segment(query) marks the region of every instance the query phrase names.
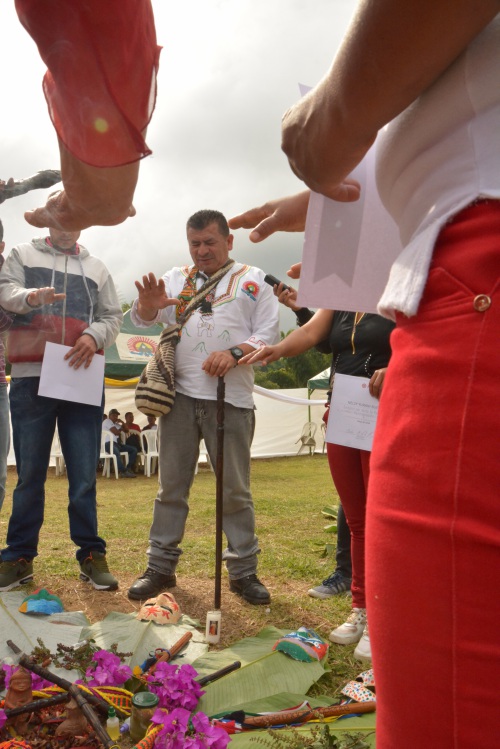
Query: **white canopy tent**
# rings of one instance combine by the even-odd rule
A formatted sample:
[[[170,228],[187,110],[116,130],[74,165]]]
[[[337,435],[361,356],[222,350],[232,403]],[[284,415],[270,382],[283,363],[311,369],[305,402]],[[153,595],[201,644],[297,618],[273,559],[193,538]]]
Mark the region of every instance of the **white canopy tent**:
[[[299,448],[299,441],[303,426],[309,420],[314,421],[318,426],[316,433],[317,437],[316,452],[321,452],[323,447],[320,426],[324,408],[324,394],[319,391],[312,393],[309,401],[307,388],[280,390],[266,390],[257,387],[254,397],[256,408],[256,429],[252,447],[252,458],[265,458],[296,455]],[[136,409],[134,401],[134,388],[114,387],[105,387],[105,411],[109,412],[110,408],[117,408],[123,418],[125,412],[132,411],[135,415],[135,422],[142,427],[147,423],[147,418]],[[11,445],[8,461],[9,465],[15,465],[14,453]]]

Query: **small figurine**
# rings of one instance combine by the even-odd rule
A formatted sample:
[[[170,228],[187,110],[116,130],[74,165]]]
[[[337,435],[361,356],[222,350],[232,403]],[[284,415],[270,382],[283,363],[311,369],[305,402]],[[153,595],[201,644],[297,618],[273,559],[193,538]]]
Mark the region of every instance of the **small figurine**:
[[[75,701],[72,698],[66,707],[66,717],[62,723],[57,728],[55,732],[55,736],[70,736],[72,737],[85,735],[89,733],[90,729],[88,725],[87,720]]]
[[[5,709],[11,709],[21,707],[32,702],[32,688],[31,673],[23,667],[19,667],[11,676],[4,704]],[[30,713],[25,713],[8,720],[8,723],[14,727],[17,733],[22,735],[27,732],[30,718]]]

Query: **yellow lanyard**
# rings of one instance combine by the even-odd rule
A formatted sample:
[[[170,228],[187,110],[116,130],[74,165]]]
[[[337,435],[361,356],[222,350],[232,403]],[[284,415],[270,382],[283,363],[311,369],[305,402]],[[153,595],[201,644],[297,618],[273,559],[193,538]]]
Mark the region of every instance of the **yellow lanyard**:
[[[367,313],[362,313],[356,312],[355,315],[354,322],[352,330],[351,339],[352,353],[354,354],[356,353],[355,346],[355,337],[356,329],[358,325],[361,321],[365,315]]]

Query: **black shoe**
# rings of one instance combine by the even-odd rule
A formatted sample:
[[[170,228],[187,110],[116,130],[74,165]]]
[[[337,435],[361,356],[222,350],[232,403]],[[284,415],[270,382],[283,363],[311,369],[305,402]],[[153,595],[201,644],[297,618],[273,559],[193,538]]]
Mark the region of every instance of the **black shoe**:
[[[127,469],[126,471],[122,472],[119,474],[121,478],[137,478],[136,474],[132,471]]]
[[[141,600],[157,596],[165,590],[176,586],[176,574],[167,574],[148,568],[132,585],[128,591],[128,597],[137,600]]]
[[[268,590],[258,578],[256,574],[252,574],[245,577],[237,579],[230,579],[230,590],[241,596],[245,600],[249,603],[257,605],[270,603],[271,598]]]

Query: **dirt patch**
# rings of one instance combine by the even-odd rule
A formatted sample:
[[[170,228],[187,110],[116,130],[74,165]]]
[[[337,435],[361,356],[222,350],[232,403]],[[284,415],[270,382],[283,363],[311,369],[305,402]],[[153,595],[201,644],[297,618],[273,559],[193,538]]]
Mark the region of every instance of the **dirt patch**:
[[[279,597],[272,600],[270,607],[264,606],[252,606],[227,589],[227,580],[223,580],[222,595],[222,623],[220,647],[226,647],[244,637],[256,635],[265,625],[295,629],[304,622],[296,621],[301,612],[296,606],[290,611],[287,602],[288,596],[300,596],[303,591],[303,585],[289,583],[289,590],[283,590],[280,585]],[[82,610],[92,623],[102,620],[111,612],[132,613],[139,611],[140,602],[132,601],[126,596],[128,588],[134,581],[134,577],[120,577],[120,588],[116,591],[96,591],[88,584],[78,580],[66,580],[47,575],[43,581],[37,575],[37,586],[42,586],[54,591],[62,600],[66,610]],[[188,614],[191,618],[199,620],[201,630],[205,628],[206,613],[213,608],[214,598],[214,586],[212,580],[202,580],[183,576],[178,579],[177,587],[171,590],[184,613]],[[319,608],[316,616],[311,617],[311,611],[306,612],[308,626],[327,632],[331,629],[331,622],[325,616],[328,612]]]

